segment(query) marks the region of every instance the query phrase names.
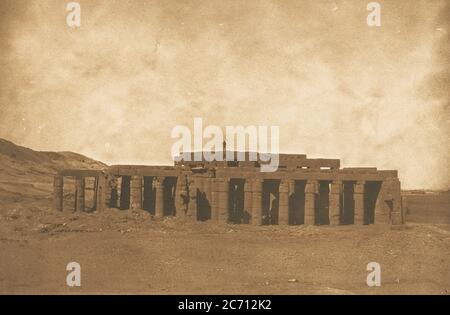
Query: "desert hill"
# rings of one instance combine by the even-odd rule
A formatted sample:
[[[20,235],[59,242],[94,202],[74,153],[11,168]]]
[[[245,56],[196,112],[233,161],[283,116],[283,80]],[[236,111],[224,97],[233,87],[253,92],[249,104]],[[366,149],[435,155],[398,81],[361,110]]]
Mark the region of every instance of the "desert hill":
[[[77,168],[100,169],[107,167],[107,165],[89,158],[80,154],[69,152],[59,152],[37,151],[21,146],[0,138],[0,199],[3,205],[7,204],[20,202],[20,204],[31,202],[41,205],[51,205],[53,182],[53,176],[59,170],[65,168]]]

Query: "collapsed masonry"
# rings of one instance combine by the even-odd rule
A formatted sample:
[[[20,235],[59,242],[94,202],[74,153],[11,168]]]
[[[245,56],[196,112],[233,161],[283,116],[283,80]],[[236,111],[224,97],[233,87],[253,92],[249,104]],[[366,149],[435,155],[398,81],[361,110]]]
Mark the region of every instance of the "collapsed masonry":
[[[64,202],[63,193],[64,177],[75,177],[75,211],[85,211],[85,180],[91,177],[95,179],[93,202],[95,210],[101,211],[107,208],[132,209],[145,209],[157,218],[173,216],[202,221],[210,220],[220,223],[244,223],[258,225],[280,224],[278,225],[365,224],[382,223],[401,224],[405,222],[402,210],[400,184],[396,170],[378,170],[374,168],[340,168],[340,161],[336,159],[309,159],[304,155],[280,154],[278,171],[272,172],[260,172],[261,160],[249,161],[249,154],[247,151],[245,161],[185,161],[181,159],[172,166],[150,166],[114,165],[102,171],[90,170],[62,170],[54,178],[54,200],[56,209],[62,212]]]

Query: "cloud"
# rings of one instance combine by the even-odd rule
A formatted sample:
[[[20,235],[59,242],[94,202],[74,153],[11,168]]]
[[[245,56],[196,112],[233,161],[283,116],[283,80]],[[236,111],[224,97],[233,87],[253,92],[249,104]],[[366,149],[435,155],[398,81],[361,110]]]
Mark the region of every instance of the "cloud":
[[[77,151],[109,163],[170,163],[171,129],[178,124],[192,126],[194,117],[202,117],[205,124],[228,125],[280,125],[281,151],[306,154],[315,157],[341,157],[344,166],[375,166],[388,169],[398,169],[404,187],[449,188],[449,165],[448,44],[448,19],[445,1],[394,1],[381,1],[382,27],[370,29],[366,24],[367,11],[360,1],[231,1],[81,1],[82,25],[80,29],[70,29],[65,23],[65,1],[11,1],[1,2],[1,63],[6,75],[0,82],[0,136],[37,149]]]

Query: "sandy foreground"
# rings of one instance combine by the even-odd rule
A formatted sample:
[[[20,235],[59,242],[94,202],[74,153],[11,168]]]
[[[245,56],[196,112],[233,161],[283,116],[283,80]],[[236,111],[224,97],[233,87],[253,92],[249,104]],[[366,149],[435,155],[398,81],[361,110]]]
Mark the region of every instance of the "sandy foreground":
[[[156,221],[145,211],[123,211],[109,209],[102,213],[56,213],[50,210],[17,208],[3,210],[0,222],[0,294],[45,293],[69,294],[115,294],[324,294],[448,294],[450,286],[450,224],[410,223],[398,230],[388,225],[356,226],[292,226],[286,227],[272,226],[258,227],[239,225],[217,226],[213,224],[198,222],[186,223],[174,218]],[[66,264],[76,260],[81,266],[81,287],[70,288],[66,284]],[[367,287],[367,264],[374,261],[381,265],[382,286],[378,287]]]

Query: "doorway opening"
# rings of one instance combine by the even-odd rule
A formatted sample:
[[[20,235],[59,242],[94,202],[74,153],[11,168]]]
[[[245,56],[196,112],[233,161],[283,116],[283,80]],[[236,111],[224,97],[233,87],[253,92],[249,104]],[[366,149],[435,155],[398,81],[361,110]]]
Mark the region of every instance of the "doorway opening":
[[[315,216],[315,224],[320,225],[329,225],[329,197],[331,181],[319,181],[318,184],[319,184],[318,189],[318,194],[316,199]]]
[[[200,189],[197,189],[197,220],[202,221],[206,221],[210,219],[211,219],[211,203],[205,191],[201,191]],[[203,180],[207,180],[206,178]]]
[[[126,210],[130,208],[130,188],[131,176],[121,176],[120,181],[120,194],[119,192],[120,198],[120,202],[119,209],[122,210]]]
[[[155,215],[156,190],[153,186],[153,181],[154,177],[152,176],[144,176],[143,187],[143,209],[149,212],[150,214]]]
[[[364,186],[364,224],[375,224],[375,209],[377,200],[381,187],[381,181],[367,181]]]
[[[354,198],[354,186],[356,182],[354,181],[343,181],[343,185],[340,212],[340,223],[345,225],[346,224],[353,224],[354,222],[354,205],[355,207]]]

